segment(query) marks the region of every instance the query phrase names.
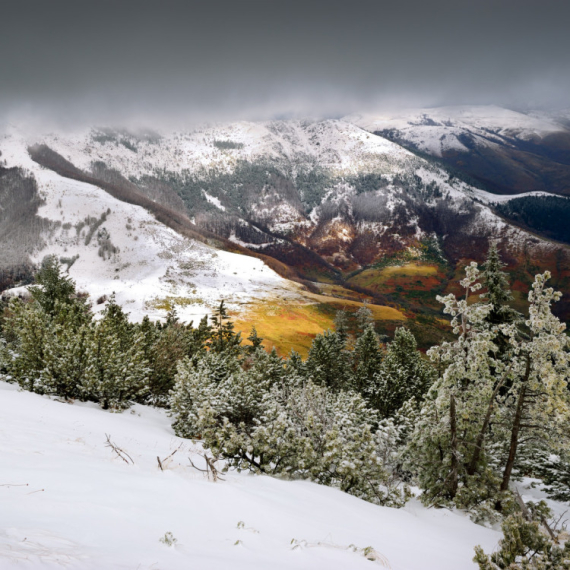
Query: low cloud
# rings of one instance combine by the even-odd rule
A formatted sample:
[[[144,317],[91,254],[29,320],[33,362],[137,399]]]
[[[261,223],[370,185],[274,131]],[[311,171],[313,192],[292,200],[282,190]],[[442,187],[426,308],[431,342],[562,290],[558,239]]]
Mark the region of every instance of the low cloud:
[[[570,37],[565,26],[570,16],[570,4],[557,1],[498,0],[473,2],[427,1],[373,2],[256,2],[71,2],[65,1],[39,2],[21,1],[4,5],[0,25],[0,114],[15,120],[25,117],[52,121],[64,126],[80,123],[164,123],[174,127],[203,121],[253,119],[296,116],[333,116],[398,106],[428,106],[458,104],[497,104],[514,108],[570,107]]]

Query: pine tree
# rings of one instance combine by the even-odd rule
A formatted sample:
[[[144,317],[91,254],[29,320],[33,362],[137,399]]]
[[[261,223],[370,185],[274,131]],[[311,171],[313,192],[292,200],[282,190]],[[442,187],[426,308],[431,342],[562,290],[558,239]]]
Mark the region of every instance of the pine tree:
[[[515,324],[501,326],[501,332],[508,338],[508,344],[513,347],[509,355],[509,368],[511,372],[511,383],[503,408],[509,427],[508,455],[502,471],[501,493],[507,492],[517,457],[518,448],[522,438],[538,432],[542,441],[554,449],[566,451],[570,449],[570,439],[567,432],[567,426],[570,419],[570,340],[565,331],[566,327],[551,311],[552,304],[561,299],[561,294],[546,286],[550,273],[536,275],[529,297],[529,318],[524,322],[529,332],[522,335]]]
[[[381,369],[382,353],[378,338],[374,330],[373,325],[369,324],[357,340],[354,352],[354,360],[356,367],[354,374],[354,387],[368,399],[373,398],[378,391],[377,380],[377,376]]]
[[[492,343],[496,333],[489,330],[485,320],[491,309],[490,303],[470,303],[469,296],[481,288],[477,264],[473,262],[466,269],[466,278],[460,282],[465,291],[465,298],[458,301],[453,294],[437,298],[445,305],[444,312],[451,314],[453,331],[459,338],[453,343],[445,342],[427,352],[432,359],[445,367],[443,374],[432,386],[426,398],[408,448],[409,468],[417,472],[419,483],[423,491],[422,500],[429,504],[444,504],[449,501],[466,508],[491,500],[498,487],[497,473],[490,465],[487,449],[489,427],[497,415],[495,400],[498,392],[495,374],[504,375],[506,368],[503,362],[491,359],[497,347]]]
[[[304,379],[306,376],[306,369],[305,364],[301,357],[299,353],[292,349],[286,362],[286,366],[287,376],[290,382],[292,378]]]
[[[143,347],[144,357],[148,364],[149,369],[148,378],[148,388],[147,401],[155,405],[163,406],[167,404],[170,390],[173,388],[178,362],[188,355],[192,334],[192,329],[179,323],[177,318],[168,318],[163,325],[153,325],[146,316],[139,328],[144,338]]]
[[[372,311],[368,307],[368,302],[365,300],[363,304],[359,309],[356,314],[357,324],[359,331],[364,332],[367,328],[369,326],[374,324],[374,321]]]
[[[548,509],[544,503],[537,505],[531,505],[530,514],[526,519],[522,513],[516,513],[509,516],[503,521],[502,528],[504,536],[499,542],[499,550],[488,556],[479,545],[475,549],[476,554],[473,560],[478,564],[480,570],[570,570],[570,540],[561,546],[560,537],[555,535],[553,540],[541,527],[541,523],[545,518],[544,511]],[[533,511],[538,511],[537,515]]]
[[[251,346],[247,347],[248,352],[251,354],[255,353],[258,348],[263,349],[263,338],[259,337],[255,326],[253,326],[250,335],[246,338],[251,342]]]
[[[342,343],[346,345],[348,338],[348,317],[346,311],[342,310],[336,312],[334,323],[335,331]]]
[[[396,330],[393,341],[388,345],[386,353],[375,379],[375,392],[372,397],[374,404],[384,417],[391,417],[401,408],[404,403],[412,398],[420,402],[435,379],[436,373],[432,366],[422,358],[421,354],[417,349],[417,343],[414,336],[408,329],[401,327]]]
[[[54,318],[50,321],[46,331],[45,342],[43,353],[43,368],[35,385],[35,390],[43,393],[56,395],[68,399],[81,397],[80,387],[87,367],[87,350],[92,334],[92,325],[91,314],[86,312],[84,307],[78,303],[68,304],[61,304],[57,300],[54,309]]]
[[[68,304],[72,302],[76,296],[75,284],[71,279],[62,275],[60,264],[55,256],[49,256],[43,259],[41,268],[35,278],[37,285],[29,287],[28,289],[33,299],[47,315],[54,316],[55,309],[57,301],[61,304]]]
[[[221,353],[225,352],[237,355],[241,350],[241,333],[235,333],[234,329],[234,325],[229,316],[225,307],[224,301],[222,301],[211,318],[213,324],[212,328],[210,344],[210,350]]]
[[[418,472],[420,485],[425,490],[421,498],[428,502],[452,501],[456,506],[477,509],[479,515],[492,517],[492,508],[500,510],[509,494],[509,485],[516,464],[521,439],[538,432],[543,443],[553,449],[569,449],[570,441],[565,426],[570,419],[568,380],[570,376],[569,340],[564,331],[565,327],[551,312],[551,304],[560,298],[560,294],[544,286],[549,276],[548,272],[543,275],[537,275],[530,296],[529,317],[526,321],[527,333],[521,334],[515,323],[489,327],[486,319],[493,307],[490,303],[470,303],[468,297],[459,301],[452,294],[440,299],[445,304],[445,312],[453,316],[452,325],[458,340],[429,349],[430,356],[445,365],[445,370],[428,394],[410,444],[410,458]],[[473,263],[466,268],[467,277],[460,282],[468,293],[480,290],[477,264]],[[508,355],[501,354],[495,340],[499,332],[507,338]],[[508,391],[501,396],[501,388],[506,386]]]
[[[491,306],[491,309],[485,320],[491,325],[498,325],[511,323],[519,320],[521,316],[518,312],[511,308],[509,304],[513,299],[509,284],[508,275],[502,270],[506,265],[502,262],[496,241],[493,241],[490,245],[481,275],[481,281],[483,286],[487,291],[479,296],[487,300]]]
[[[187,327],[188,339],[187,356],[191,358],[196,362],[205,352],[212,335],[212,328],[208,321],[208,317],[206,314],[200,321],[197,328]]]
[[[5,364],[8,375],[24,389],[31,391],[42,391],[37,387],[37,382],[45,365],[45,349],[50,327],[50,318],[37,303],[27,303],[17,299],[13,299],[10,304],[10,315],[5,324],[5,334],[9,335],[13,340],[5,349],[6,360]]]
[[[334,390],[347,389],[351,388],[352,384],[352,376],[350,366],[350,355],[345,348],[345,342],[342,336],[329,330],[317,335],[313,341],[305,365],[307,377],[317,384],[327,386]]]
[[[103,409],[121,410],[129,407],[134,401],[139,400],[147,393],[148,376],[149,372],[148,363],[145,358],[145,338],[140,330],[133,330],[128,321],[127,317],[118,305],[112,299],[105,309],[102,319],[96,324],[88,346],[87,366],[81,384],[81,392],[85,398],[99,402]]]
[[[218,430],[225,420],[237,424],[251,424],[259,414],[261,402],[269,387],[269,381],[255,372],[250,374],[242,370],[236,357],[226,353],[207,352],[199,360],[195,366],[190,359],[183,360],[179,365],[174,387],[170,399],[171,412],[175,417],[173,427],[177,435],[184,437],[205,437],[205,430]],[[208,421],[202,421],[207,417]]]
[[[85,358],[85,345],[92,317],[89,308],[84,299],[77,296],[74,282],[61,274],[61,269],[55,257],[47,257],[36,277],[37,286],[30,287],[31,302],[24,302],[18,299],[12,299],[4,322],[5,334],[11,341],[6,353],[9,357],[5,363],[6,371],[25,389],[42,393],[54,394],[67,398],[74,398],[78,396],[77,385],[83,370]]]

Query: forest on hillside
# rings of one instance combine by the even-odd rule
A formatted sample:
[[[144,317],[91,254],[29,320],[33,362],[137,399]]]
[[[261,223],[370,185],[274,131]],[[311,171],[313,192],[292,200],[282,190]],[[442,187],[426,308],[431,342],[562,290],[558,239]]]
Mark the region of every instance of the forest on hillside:
[[[507,218],[516,222],[531,230],[546,236],[552,239],[566,243],[570,243],[570,226],[568,222],[570,218],[570,202],[569,198],[550,196],[527,196],[525,197],[517,198],[501,203],[496,204],[496,208],[499,213]]]

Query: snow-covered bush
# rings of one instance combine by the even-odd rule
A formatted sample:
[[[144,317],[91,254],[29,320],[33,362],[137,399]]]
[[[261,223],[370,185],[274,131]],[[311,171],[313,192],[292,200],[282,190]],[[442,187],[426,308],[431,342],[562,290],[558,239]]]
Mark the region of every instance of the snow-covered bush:
[[[250,425],[262,410],[262,400],[269,387],[269,382],[254,372],[246,374],[236,357],[224,353],[208,352],[195,365],[188,357],[179,364],[174,388],[170,400],[171,412],[176,418],[173,424],[176,434],[182,437],[196,437],[203,434],[204,426],[201,416],[208,410],[210,426],[220,426],[223,422],[224,418],[233,423]]]
[[[274,357],[260,353],[249,370],[241,369],[238,362],[223,355],[209,353],[194,367],[188,359],[180,365],[171,405],[175,418],[173,426],[177,434],[184,437],[200,437],[204,445],[216,455],[225,458],[229,467],[276,475],[308,478],[323,484],[338,487],[346,492],[379,504],[401,505],[408,497],[388,475],[383,464],[385,441],[377,431],[378,416],[358,393],[347,391],[334,391],[327,387],[303,381],[298,377],[287,379]],[[273,374],[263,374],[271,360],[274,364]]]
[[[480,570],[570,570],[570,541],[560,544],[558,533],[549,529],[554,536],[554,540],[543,526],[549,511],[544,503],[536,505],[530,505],[531,508],[526,519],[521,512],[509,516],[505,519],[502,525],[504,536],[500,541],[498,550],[490,555],[486,554],[480,546],[476,547],[474,560],[478,565]]]

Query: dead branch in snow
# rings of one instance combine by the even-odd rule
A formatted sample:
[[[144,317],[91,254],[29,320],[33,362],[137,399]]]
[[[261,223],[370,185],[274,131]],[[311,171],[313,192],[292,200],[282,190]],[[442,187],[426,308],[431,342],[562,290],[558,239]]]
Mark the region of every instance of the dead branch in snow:
[[[219,469],[215,466],[216,462],[221,458],[217,457],[211,457],[206,454],[208,453],[198,453],[198,455],[204,459],[206,464],[206,469],[201,469],[195,465],[190,457],[189,458],[190,463],[193,468],[203,473],[207,474],[208,479],[210,479],[210,473],[214,482],[217,482],[218,480],[225,481],[220,475]]]
[[[116,454],[120,458],[126,463],[129,464],[129,463],[134,465],[134,461],[129,454],[112,442],[109,434],[105,434],[106,436],[106,447],[110,447]]]
[[[161,471],[164,471],[164,467],[167,461],[171,458],[182,448],[183,444],[184,443],[181,443],[178,448],[175,449],[170,455],[165,458],[161,460],[159,456],[157,456],[157,461]]]

